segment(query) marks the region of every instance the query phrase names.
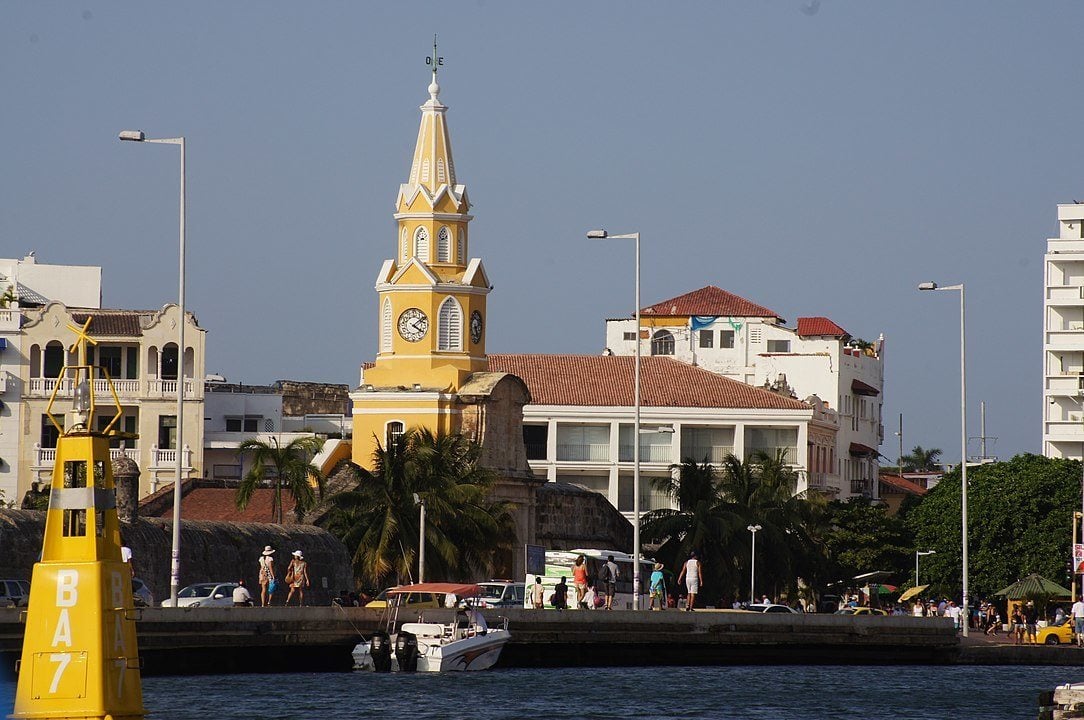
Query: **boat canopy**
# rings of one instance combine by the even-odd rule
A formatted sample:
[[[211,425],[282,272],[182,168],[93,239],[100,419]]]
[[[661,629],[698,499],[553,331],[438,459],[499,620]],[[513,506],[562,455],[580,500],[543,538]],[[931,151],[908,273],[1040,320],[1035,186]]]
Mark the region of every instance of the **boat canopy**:
[[[460,598],[474,597],[480,594],[480,586],[472,583],[453,583],[427,582],[393,587],[386,592],[390,595],[405,594],[419,592],[453,594]]]

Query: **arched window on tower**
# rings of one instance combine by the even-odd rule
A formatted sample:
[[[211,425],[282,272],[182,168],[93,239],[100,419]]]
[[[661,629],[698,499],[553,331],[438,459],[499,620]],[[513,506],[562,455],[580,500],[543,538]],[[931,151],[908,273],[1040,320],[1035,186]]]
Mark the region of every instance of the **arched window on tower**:
[[[390,446],[400,437],[404,434],[404,424],[399,421],[389,421],[386,426],[386,444]]]
[[[453,297],[449,297],[441,304],[438,315],[438,350],[453,351],[458,351],[462,349],[462,311],[457,301]]]
[[[459,230],[457,234],[457,262],[461,265],[466,265],[465,236],[465,230]]]
[[[405,227],[401,229],[401,245],[400,249],[401,261],[404,262],[410,257],[409,246],[409,239],[407,230]]]
[[[675,355],[675,340],[673,334],[666,330],[658,330],[653,334],[651,342],[651,355],[655,356],[662,355]]]
[[[423,262],[429,262],[429,236],[426,227],[420,227],[415,231],[414,238],[414,256]]]
[[[380,352],[387,353],[392,352],[392,334],[393,330],[392,321],[392,304],[390,298],[385,298],[382,308],[381,315],[380,346]]]
[[[442,226],[438,232],[437,262],[451,262],[451,242],[449,229]]]

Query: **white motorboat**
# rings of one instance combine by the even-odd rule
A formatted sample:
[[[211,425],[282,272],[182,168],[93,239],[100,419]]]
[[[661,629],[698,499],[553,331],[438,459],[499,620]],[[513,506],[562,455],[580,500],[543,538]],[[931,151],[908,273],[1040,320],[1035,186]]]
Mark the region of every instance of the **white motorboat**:
[[[388,607],[385,613],[385,631],[377,631],[369,641],[363,641],[353,651],[356,666],[381,671],[390,670],[432,672],[486,670],[497,662],[504,646],[510,638],[505,617],[501,627],[490,628],[481,612],[471,606],[470,600],[482,591],[477,584],[441,583],[423,583],[396,587],[388,591]],[[404,607],[404,599],[415,593],[423,592],[456,596],[458,608],[420,611],[417,622],[405,622],[397,627],[399,610]]]

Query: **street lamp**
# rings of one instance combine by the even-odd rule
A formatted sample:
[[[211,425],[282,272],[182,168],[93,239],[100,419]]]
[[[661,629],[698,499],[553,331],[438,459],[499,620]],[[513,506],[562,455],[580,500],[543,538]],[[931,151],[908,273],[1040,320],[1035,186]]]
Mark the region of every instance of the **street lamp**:
[[[126,141],[179,145],[180,149],[180,201],[179,244],[179,308],[177,366],[177,421],[175,450],[176,454],[176,475],[174,491],[171,565],[171,598],[173,607],[177,607],[177,598],[180,585],[180,522],[182,493],[183,451],[184,350],[185,306],[185,250],[186,230],[185,141],[185,137],[151,139],[146,137],[142,131],[125,130],[119,133],[119,140]]]
[[[936,554],[936,550],[929,550],[927,551],[916,551],[915,556],[915,587],[919,587],[919,556],[926,556]]]
[[[755,549],[756,533],[763,529],[760,524],[746,526],[751,533],[752,537],[751,564],[750,595],[750,604],[756,603],[755,590]]]
[[[634,610],[639,609],[640,601],[640,438],[641,409],[640,400],[641,349],[640,328],[641,313],[640,306],[640,232],[611,235],[606,230],[600,229],[587,232],[587,239],[631,239],[635,241],[635,352],[634,375],[634,446],[633,450],[634,482],[633,504],[634,524],[633,591],[632,606]]]
[[[413,493],[414,503],[420,507],[419,534],[419,550],[418,583],[424,582],[425,546],[425,501],[417,493]]]
[[[969,615],[968,554],[968,511],[967,450],[966,387],[966,344],[965,321],[965,287],[963,283],[952,285],[940,286],[934,282],[926,282],[918,285],[918,290],[929,290],[960,291],[960,338],[961,408],[961,492],[962,508],[961,513],[962,535],[962,600],[961,615],[963,619],[961,625],[963,637],[968,637]]]

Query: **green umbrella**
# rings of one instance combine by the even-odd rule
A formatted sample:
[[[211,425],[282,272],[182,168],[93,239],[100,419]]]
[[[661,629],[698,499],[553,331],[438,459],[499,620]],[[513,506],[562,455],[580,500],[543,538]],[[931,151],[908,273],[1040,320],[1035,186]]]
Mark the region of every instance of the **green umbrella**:
[[[1068,598],[1072,597],[1071,591],[1038,574],[1033,573],[994,594],[1005,597],[1011,600],[1018,600],[1030,597],[1063,597]]]

